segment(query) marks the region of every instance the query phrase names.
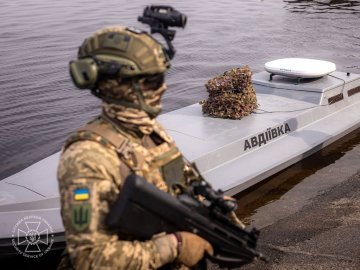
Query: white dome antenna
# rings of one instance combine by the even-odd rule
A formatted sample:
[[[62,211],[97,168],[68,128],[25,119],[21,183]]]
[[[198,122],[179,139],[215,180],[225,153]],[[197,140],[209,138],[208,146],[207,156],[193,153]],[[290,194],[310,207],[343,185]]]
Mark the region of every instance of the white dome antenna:
[[[296,78],[299,80],[303,78],[318,78],[328,74],[336,70],[336,66],[334,63],[327,61],[311,59],[299,58],[285,58],[272,61],[265,63],[265,70],[270,73],[270,82],[274,75],[279,75],[287,77]]]

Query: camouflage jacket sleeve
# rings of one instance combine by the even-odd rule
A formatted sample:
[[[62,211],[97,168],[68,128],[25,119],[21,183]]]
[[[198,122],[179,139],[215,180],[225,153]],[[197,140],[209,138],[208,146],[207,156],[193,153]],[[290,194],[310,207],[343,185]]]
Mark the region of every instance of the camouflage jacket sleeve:
[[[105,224],[105,219],[109,211],[109,207],[116,198],[120,190],[121,184],[121,164],[115,152],[93,141],[82,141],[71,144],[62,155],[58,169],[58,176],[61,199],[61,213],[66,233],[67,249],[72,263],[75,269],[156,269],[164,264],[173,261],[177,255],[176,247],[170,239],[171,235],[166,236],[144,242],[119,240],[116,232],[109,230]]]

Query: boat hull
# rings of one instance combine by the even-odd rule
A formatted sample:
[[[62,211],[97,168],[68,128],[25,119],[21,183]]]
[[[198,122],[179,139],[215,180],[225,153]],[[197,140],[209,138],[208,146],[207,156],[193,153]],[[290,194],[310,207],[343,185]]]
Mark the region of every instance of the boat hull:
[[[354,130],[360,127],[360,75],[335,72],[325,78],[300,82],[277,76],[270,82],[268,72],[254,74],[253,81],[260,107],[253,114],[240,120],[213,118],[203,115],[201,105],[196,104],[161,115],[159,120],[174,139],[186,158],[191,162],[195,162],[205,178],[217,189],[221,189],[229,195],[233,195],[250,187],[321,149]],[[56,176],[56,171],[60,153],[57,153],[9,177],[0,181],[0,240],[0,249],[7,244],[3,240],[11,238],[15,224],[25,216],[39,216],[49,222],[55,235],[60,236],[64,230],[60,215],[59,193]],[[19,238],[26,235],[20,233]]]

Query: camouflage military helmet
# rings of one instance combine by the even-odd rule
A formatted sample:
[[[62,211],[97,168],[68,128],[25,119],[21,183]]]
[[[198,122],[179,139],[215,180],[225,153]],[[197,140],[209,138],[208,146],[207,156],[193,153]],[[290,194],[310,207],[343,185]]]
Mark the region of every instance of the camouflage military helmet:
[[[109,75],[119,77],[130,77],[163,73],[170,67],[170,62],[161,44],[145,32],[141,32],[120,26],[115,26],[98,31],[84,41],[79,49],[78,56],[78,60],[70,62],[70,74],[76,86],[83,89],[90,89],[94,88],[100,75],[104,76]]]

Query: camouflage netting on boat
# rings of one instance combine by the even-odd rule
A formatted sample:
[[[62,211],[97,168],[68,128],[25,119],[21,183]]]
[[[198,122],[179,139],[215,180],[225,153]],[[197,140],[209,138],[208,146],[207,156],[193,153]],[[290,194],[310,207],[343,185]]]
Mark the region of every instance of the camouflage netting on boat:
[[[258,107],[255,90],[254,89],[251,80],[252,73],[248,65],[240,68],[234,68],[221,75],[209,80],[205,85],[206,88],[209,93],[209,98],[205,101],[200,102],[202,105],[202,111],[210,116],[214,117],[236,119],[240,119],[250,114]]]

